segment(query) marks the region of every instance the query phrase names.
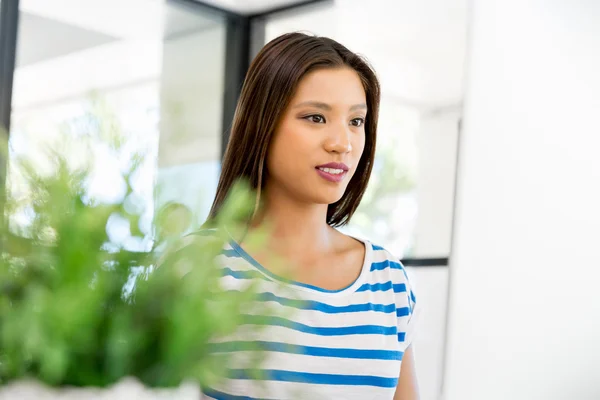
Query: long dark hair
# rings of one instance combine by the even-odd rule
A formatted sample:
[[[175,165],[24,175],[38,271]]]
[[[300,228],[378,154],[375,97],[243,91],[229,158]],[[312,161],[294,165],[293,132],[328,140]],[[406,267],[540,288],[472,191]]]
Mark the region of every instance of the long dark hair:
[[[300,33],[287,33],[266,44],[252,62],[244,82],[232,125],[231,134],[222,165],[222,170],[216,194],[209,216],[209,221],[217,215],[227,195],[235,182],[239,179],[246,179],[252,188],[258,192],[257,205],[267,176],[266,163],[267,152],[277,125],[295,92],[297,85],[305,74],[316,69],[348,67],[356,71],[362,82],[366,95],[368,111],[365,123],[365,147],[355,173],[348,185],[343,197],[338,202],[328,205],[327,223],[335,227],[346,225],[356,210],[366,189],[372,169],[376,144],[376,135],[380,96],[380,88],[378,80],[373,70],[365,60],[331,38],[312,36]]]

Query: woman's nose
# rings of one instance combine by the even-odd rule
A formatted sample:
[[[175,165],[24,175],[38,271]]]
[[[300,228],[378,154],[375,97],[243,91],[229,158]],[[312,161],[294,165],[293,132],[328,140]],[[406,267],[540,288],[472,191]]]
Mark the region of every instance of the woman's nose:
[[[339,128],[333,128],[332,131],[325,142],[325,146],[326,151],[336,153],[347,153],[352,150],[352,146],[350,134],[348,127],[342,127],[344,128],[337,127]]]

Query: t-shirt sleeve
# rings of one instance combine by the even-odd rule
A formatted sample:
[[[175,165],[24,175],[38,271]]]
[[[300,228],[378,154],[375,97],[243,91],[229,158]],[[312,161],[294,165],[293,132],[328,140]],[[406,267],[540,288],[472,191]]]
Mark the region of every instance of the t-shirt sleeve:
[[[417,297],[415,294],[414,286],[404,266],[398,261],[396,261],[399,267],[396,271],[397,275],[397,282],[394,286],[396,298],[396,310],[398,334],[398,339],[404,349],[408,348],[412,343],[417,330],[417,324],[420,307]]]

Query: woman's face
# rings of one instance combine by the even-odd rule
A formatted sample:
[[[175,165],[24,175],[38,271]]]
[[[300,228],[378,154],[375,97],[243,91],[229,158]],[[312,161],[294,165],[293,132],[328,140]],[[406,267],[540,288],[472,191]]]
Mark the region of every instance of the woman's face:
[[[318,69],[304,76],[282,117],[277,127],[269,149],[267,160],[268,175],[266,189],[270,196],[289,196],[297,201],[316,204],[331,204],[341,199],[351,178],[355,172],[365,145],[365,119],[367,114],[366,97],[364,89],[358,74],[351,68],[339,68],[335,69]]]

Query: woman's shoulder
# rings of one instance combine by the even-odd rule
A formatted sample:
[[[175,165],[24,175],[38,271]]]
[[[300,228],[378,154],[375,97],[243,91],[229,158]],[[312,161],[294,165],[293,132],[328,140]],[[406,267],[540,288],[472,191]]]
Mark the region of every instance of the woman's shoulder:
[[[392,252],[385,247],[375,243],[363,239],[363,241],[367,247],[371,250],[373,260],[379,262],[384,262],[391,263],[395,264],[403,270],[404,267],[399,257],[398,257]]]
[[[160,260],[161,260],[170,255],[192,246],[199,246],[205,249],[211,248],[216,246],[221,248],[225,244],[225,240],[217,229],[199,229],[182,235],[169,241],[160,252]]]
[[[371,250],[371,272],[376,273],[382,273],[391,275],[392,278],[397,281],[408,281],[409,278],[405,267],[399,257],[386,248],[377,244],[366,241],[364,242]]]
[[[379,277],[373,277],[372,279],[378,281],[388,280],[389,283],[397,299],[398,308],[397,313],[398,317],[405,316],[412,316],[415,309],[416,301],[414,280],[410,279],[408,272],[400,259],[384,247],[373,244],[371,244],[373,254],[372,257],[371,272],[377,275],[382,275]]]

